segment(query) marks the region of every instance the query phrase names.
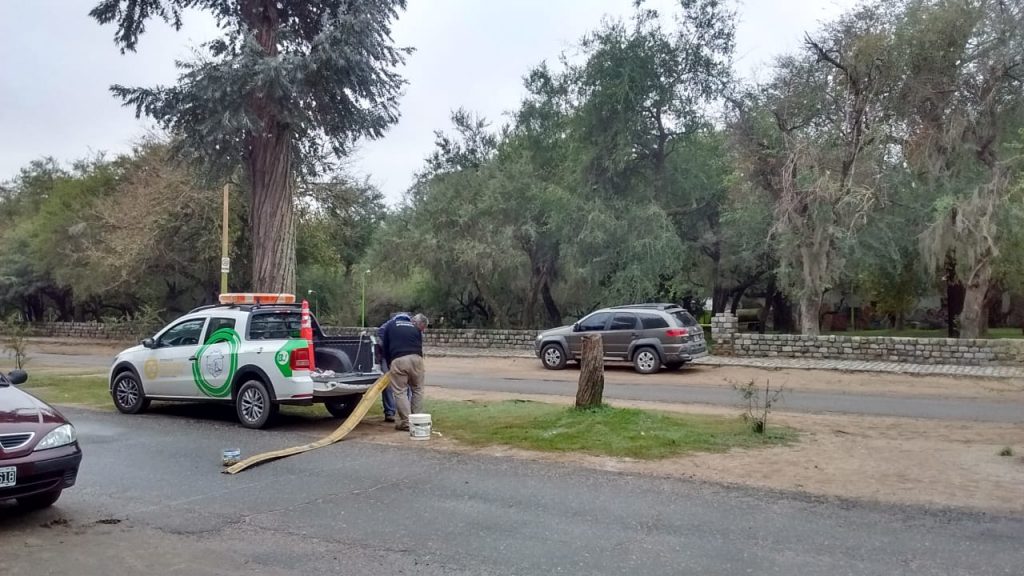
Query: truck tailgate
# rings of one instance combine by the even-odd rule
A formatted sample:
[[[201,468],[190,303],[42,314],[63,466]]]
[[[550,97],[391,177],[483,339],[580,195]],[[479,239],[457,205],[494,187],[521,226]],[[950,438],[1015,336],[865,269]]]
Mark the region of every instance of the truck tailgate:
[[[360,394],[371,388],[381,376],[381,372],[358,372],[341,375],[323,376],[312,375],[314,399],[320,399]]]

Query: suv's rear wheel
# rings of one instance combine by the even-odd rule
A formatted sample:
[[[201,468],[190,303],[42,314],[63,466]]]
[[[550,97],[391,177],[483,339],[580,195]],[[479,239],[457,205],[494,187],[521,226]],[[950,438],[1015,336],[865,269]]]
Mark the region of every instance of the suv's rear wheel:
[[[247,428],[258,429],[266,427],[277,413],[279,409],[278,405],[274,403],[268,388],[261,380],[249,380],[240,387],[235,397],[236,411],[240,423]]]
[[[150,404],[150,400],[146,398],[142,385],[137,376],[131,370],[126,370],[117,375],[111,388],[111,395],[116,408],[121,412],[127,414],[137,414],[146,410]]]
[[[560,370],[565,368],[567,362],[566,353],[560,344],[555,343],[551,343],[543,346],[541,353],[542,362],[545,368],[552,370]]]
[[[652,374],[658,372],[661,366],[661,361],[657,351],[653,348],[649,347],[644,347],[639,349],[634,353],[633,364],[636,371],[642,374]]]

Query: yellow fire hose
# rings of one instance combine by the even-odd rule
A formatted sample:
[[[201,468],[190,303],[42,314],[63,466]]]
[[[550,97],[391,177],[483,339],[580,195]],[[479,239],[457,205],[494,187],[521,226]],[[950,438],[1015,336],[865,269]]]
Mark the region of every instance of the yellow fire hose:
[[[354,427],[361,422],[383,391],[389,384],[389,376],[386,372],[375,383],[371,388],[364,393],[362,399],[342,425],[329,435],[314,442],[299,446],[258,454],[245,459],[224,470],[228,474],[235,474],[253,466],[266,462],[324,447],[343,440]]]

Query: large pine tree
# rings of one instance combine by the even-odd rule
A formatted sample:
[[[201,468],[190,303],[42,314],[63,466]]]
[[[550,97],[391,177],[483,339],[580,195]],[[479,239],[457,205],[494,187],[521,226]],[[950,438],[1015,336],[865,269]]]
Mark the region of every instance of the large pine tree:
[[[410,50],[393,46],[390,28],[406,0],[102,0],[89,14],[102,24],[116,24],[115,42],[123,51],[134,51],[150,20],[160,18],[180,30],[183,10],[196,9],[212,13],[224,35],[202,46],[192,61],[178,63],[181,74],[175,86],[147,88],[113,86],[111,90],[138,114],[152,117],[180,140],[178,152],[199,164],[212,177],[222,177],[241,167],[251,188],[250,230],[253,249],[253,290],[275,292],[295,290],[295,239],[292,196],[297,178],[319,174],[333,160],[345,154],[355,139],[380,137],[397,118],[397,99],[404,81],[396,71]]]

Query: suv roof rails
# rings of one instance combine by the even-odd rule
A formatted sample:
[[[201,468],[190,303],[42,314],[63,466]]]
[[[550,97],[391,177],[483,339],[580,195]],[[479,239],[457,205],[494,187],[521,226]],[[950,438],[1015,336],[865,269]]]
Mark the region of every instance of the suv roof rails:
[[[644,303],[642,304],[634,304],[611,307],[611,309],[647,309],[664,310],[683,307],[679,305],[670,303]]]

